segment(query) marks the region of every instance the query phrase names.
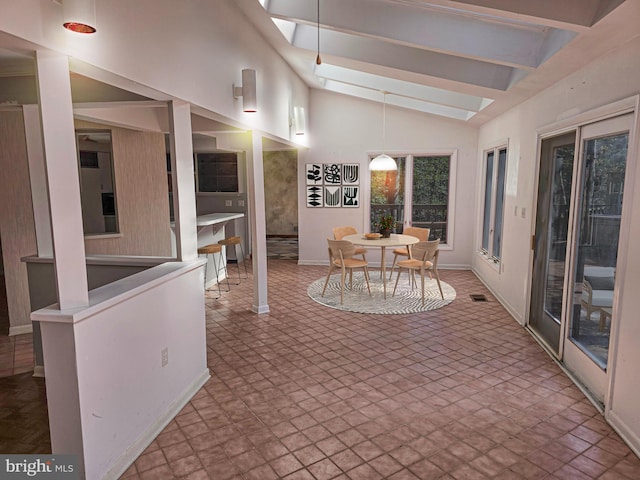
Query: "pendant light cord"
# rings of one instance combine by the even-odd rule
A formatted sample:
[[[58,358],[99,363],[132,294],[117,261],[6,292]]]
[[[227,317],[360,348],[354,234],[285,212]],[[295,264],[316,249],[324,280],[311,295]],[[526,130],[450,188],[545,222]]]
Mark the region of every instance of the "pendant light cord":
[[[383,143],[383,154],[386,146],[386,96],[387,92],[383,90]]]
[[[320,55],[320,0],[317,0],[317,53],[316,64],[319,65],[322,63]]]

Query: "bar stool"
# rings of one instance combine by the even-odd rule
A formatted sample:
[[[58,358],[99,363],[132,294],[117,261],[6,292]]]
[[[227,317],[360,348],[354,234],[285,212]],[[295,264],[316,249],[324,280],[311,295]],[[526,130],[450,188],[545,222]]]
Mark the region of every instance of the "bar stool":
[[[243,263],[245,271],[245,279],[248,279],[248,273],[246,265],[243,247],[239,236],[231,236],[219,241],[218,244],[226,247],[228,253],[228,247],[232,245],[234,246],[236,257],[238,273],[238,281],[237,285],[241,284],[240,283],[240,269],[239,264],[238,245],[242,254]]]
[[[208,262],[208,256],[211,255],[212,256],[215,272],[215,277],[216,283],[218,287],[219,293],[219,299],[222,293],[218,277],[219,273],[219,269],[216,261],[215,254],[221,254],[222,250],[222,246],[218,244],[212,244],[204,246],[197,249],[198,255],[205,255],[207,258],[207,262],[205,263],[204,282],[204,286],[206,291],[207,272]],[[225,264],[224,268],[225,272],[225,276],[227,280],[228,289],[230,290],[230,285],[229,283],[227,270]]]

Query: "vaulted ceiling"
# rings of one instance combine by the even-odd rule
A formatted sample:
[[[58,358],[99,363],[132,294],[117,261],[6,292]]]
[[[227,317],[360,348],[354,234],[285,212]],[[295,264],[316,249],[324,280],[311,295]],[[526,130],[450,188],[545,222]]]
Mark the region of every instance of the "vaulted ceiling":
[[[638,21],[638,2],[634,0],[423,0],[238,0],[237,4],[268,41],[310,86],[479,124],[519,103],[639,34]],[[318,52],[322,63],[315,63]]]
[[[233,1],[260,33],[309,86],[463,121],[471,125],[481,125],[580,69],[590,62],[640,35],[640,0],[242,0]],[[16,97],[11,89],[11,79],[33,82],[33,59],[11,48],[13,38],[0,33],[0,77],[5,97],[22,102],[35,101]],[[76,101],[96,101],[95,83],[76,75],[75,82]],[[114,100],[136,100],[139,96],[123,91],[101,95]],[[322,60],[320,65],[316,64],[318,49]]]

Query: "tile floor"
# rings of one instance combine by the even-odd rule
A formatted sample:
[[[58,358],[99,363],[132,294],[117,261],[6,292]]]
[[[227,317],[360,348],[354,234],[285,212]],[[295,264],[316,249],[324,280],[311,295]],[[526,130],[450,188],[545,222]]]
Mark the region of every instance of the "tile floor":
[[[269,262],[270,313],[258,316],[251,312],[251,283],[246,280],[216,301],[217,291],[207,294],[207,344],[211,379],[125,473],[127,480],[176,478],[225,480],[234,479],[458,479],[587,479],[616,480],[640,479],[640,461],[536,342],[510,317],[470,271],[441,271],[441,278],[458,290],[457,300],[443,309],[421,314],[383,316],[341,312],[318,305],[306,296],[307,284],[326,274],[326,267],[297,266],[295,261],[273,260]],[[21,428],[13,422],[11,429],[33,437],[34,424]],[[486,294],[488,302],[472,302],[468,294]],[[0,412],[8,396],[4,387],[0,391]],[[15,437],[14,444],[28,448],[22,439]]]
[[[0,335],[0,378],[34,371],[33,346],[32,334],[26,334],[13,336]]]
[[[235,479],[485,479],[640,479],[640,463],[581,393],[530,336],[502,308],[471,272],[441,271],[441,277],[459,291],[457,301],[443,309],[423,314],[386,316],[346,313],[320,306],[306,296],[307,285],[327,272],[323,267],[298,266],[293,261],[269,261],[270,314],[258,316],[250,312],[251,288],[247,281],[216,300],[207,300],[208,363],[213,377],[125,474],[128,479],[188,478]],[[489,302],[473,303],[468,294],[487,294]]]
[[[274,236],[268,236],[266,240],[267,252],[267,259],[279,259],[298,260],[298,237]]]
[[[9,321],[6,290],[4,274],[0,274],[0,378],[34,371],[32,334],[8,336],[9,328]]]
[[[48,414],[46,404],[44,378],[35,378],[31,372],[0,378],[0,453],[42,454],[51,453],[51,445],[48,424]]]

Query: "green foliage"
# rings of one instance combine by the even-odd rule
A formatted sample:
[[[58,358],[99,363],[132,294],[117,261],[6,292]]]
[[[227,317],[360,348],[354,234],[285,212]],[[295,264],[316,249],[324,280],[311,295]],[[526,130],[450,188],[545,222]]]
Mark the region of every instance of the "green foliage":
[[[448,201],[449,189],[449,156],[436,157],[433,156],[429,157],[414,157],[413,193],[412,204],[441,205],[446,205]]]
[[[394,229],[397,223],[396,219],[391,215],[382,215],[375,224],[379,230],[390,230]]]

